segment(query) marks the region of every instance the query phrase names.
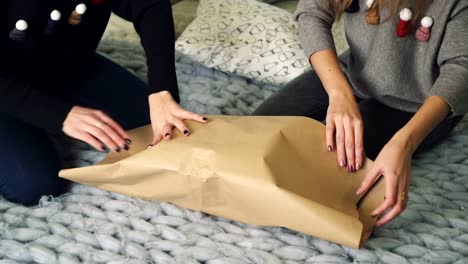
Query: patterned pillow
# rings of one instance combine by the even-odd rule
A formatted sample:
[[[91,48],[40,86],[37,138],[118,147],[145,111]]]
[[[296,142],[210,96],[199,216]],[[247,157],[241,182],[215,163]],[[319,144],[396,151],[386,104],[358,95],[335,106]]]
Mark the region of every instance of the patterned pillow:
[[[291,14],[279,8],[253,0],[201,0],[197,13],[197,17],[176,42],[176,49],[208,67],[277,85],[284,85],[310,68],[308,61],[300,45],[297,34],[298,30],[297,25],[294,21]]]

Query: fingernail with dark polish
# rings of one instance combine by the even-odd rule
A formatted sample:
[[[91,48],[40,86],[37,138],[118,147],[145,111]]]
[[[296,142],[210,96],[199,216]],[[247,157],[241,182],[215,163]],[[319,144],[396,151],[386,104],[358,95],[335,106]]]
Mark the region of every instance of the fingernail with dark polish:
[[[106,152],[106,147],[105,146],[101,146],[101,151]]]
[[[189,133],[189,131],[188,130],[184,130],[183,134],[184,132],[184,135],[188,135]]]
[[[203,120],[206,121],[208,120],[208,118],[204,117],[203,116]]]
[[[132,140],[127,138],[128,139],[125,139],[126,144],[130,145],[131,143],[132,145]]]
[[[129,150],[129,146],[127,145],[125,145],[124,148],[127,152]]]
[[[350,166],[351,172],[355,172],[356,171],[354,167],[352,166],[351,167]]]
[[[332,146],[329,145],[328,148],[328,152],[331,152],[332,150]]]
[[[116,148],[115,150],[116,152],[120,152],[122,150],[120,148]]]

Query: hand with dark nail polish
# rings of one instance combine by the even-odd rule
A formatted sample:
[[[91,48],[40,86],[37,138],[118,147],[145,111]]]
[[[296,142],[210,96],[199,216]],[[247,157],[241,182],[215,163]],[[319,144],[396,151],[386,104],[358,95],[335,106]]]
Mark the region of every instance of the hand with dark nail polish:
[[[185,136],[189,136],[191,133],[185,123],[188,121],[194,121],[198,123],[206,124],[208,119],[207,117],[185,110],[175,101],[170,92],[166,91],[162,91],[160,92],[154,93],[149,96],[149,100],[151,124],[153,129],[153,139],[152,144],[157,144],[165,139],[169,140],[178,134],[174,134],[173,129],[176,129]],[[166,133],[170,133],[169,137]]]
[[[128,145],[132,144],[132,140],[127,138],[128,139],[125,139],[126,144]]]
[[[121,150],[118,146],[115,150],[117,152],[121,152]]]
[[[125,145],[124,148],[125,151],[128,151],[129,150],[129,146],[127,145]]]
[[[65,134],[73,138],[81,140],[92,146],[96,149],[108,152],[109,150],[114,151],[114,146],[124,146],[119,142],[123,142],[130,137],[121,126],[106,113],[99,109],[88,108],[75,105],[69,112],[66,119],[63,121],[62,130]]]

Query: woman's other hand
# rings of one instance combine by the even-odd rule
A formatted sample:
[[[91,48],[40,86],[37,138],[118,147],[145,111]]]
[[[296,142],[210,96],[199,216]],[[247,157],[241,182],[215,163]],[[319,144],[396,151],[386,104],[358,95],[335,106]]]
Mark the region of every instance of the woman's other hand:
[[[116,152],[120,152],[122,150],[128,150],[131,141],[128,135],[120,125],[102,111],[95,109],[87,108],[79,106],[74,106],[67,116],[63,124],[63,132],[69,136],[87,143],[99,150],[104,151],[105,147]]]
[[[153,132],[154,136],[150,146],[157,144],[165,139],[170,140],[173,134],[173,129],[176,128],[185,136],[189,136],[191,132],[184,123],[185,120],[190,120],[202,123],[206,123],[208,119],[198,114],[197,114],[184,110],[173,98],[169,92],[165,91],[156,93],[149,96],[150,113]]]
[[[410,181],[410,175],[412,151],[408,144],[404,141],[395,136],[392,140],[390,140],[380,153],[373,164],[371,169],[361,184],[357,192],[358,195],[367,192],[370,188],[382,174],[386,183],[385,201],[381,204],[373,211],[372,216],[377,217],[382,216],[376,225],[379,226],[383,225],[391,221],[405,210],[407,205],[407,198]]]
[[[337,159],[339,166],[343,167],[347,166],[348,173],[361,169],[364,157],[364,151],[363,134],[364,129],[361,115],[351,86],[345,75],[340,67],[336,53],[332,50],[322,50],[311,55],[310,61],[319,76],[322,83],[329,96],[329,104],[326,119],[326,142],[329,152],[337,149]]]
[[[329,92],[329,105],[326,120],[326,138],[327,146],[329,151],[336,149],[337,153],[337,159],[339,166],[343,167],[347,166],[348,173],[361,169],[364,157],[364,146],[363,142],[364,130],[361,114],[353,94],[351,93],[348,94],[341,92]]]

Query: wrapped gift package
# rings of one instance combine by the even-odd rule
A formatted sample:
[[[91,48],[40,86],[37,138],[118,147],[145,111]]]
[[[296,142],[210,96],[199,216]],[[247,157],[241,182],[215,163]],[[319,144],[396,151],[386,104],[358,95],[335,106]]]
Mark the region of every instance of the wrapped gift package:
[[[353,174],[338,166],[335,152],[329,153],[325,141],[325,127],[321,123],[305,117],[213,116],[209,116],[209,123],[186,122],[192,134],[187,137],[176,131],[172,140],[166,140],[153,147],[147,148],[153,137],[150,125],[129,131],[133,143],[129,152],[110,153],[101,163],[88,167],[62,170],[59,176],[79,183],[139,198],[169,202],[182,207],[254,225],[284,227],[357,249],[366,241],[373,229],[376,221],[369,215],[384,199],[384,181],[378,180],[372,189],[362,196],[356,195],[356,191],[372,164],[371,160],[366,160],[362,169]]]

